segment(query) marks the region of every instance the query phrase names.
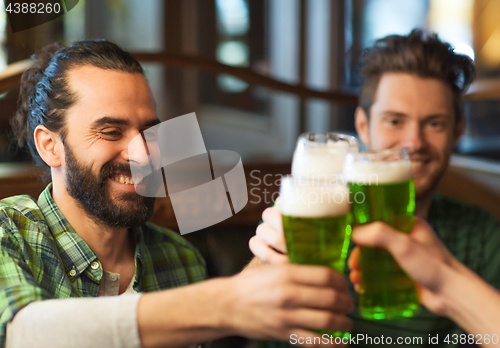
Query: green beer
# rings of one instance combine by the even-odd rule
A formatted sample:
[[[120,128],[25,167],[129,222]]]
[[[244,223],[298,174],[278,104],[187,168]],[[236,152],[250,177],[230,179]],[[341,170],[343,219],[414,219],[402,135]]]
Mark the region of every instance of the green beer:
[[[347,187],[339,185],[330,185],[326,183],[308,181],[304,182],[291,176],[283,177],[280,193],[280,200],[279,207],[283,216],[283,224],[289,261],[296,264],[317,265],[330,267],[342,274],[345,266],[345,262],[348,251],[351,231],[351,222],[350,205],[348,199],[349,193]],[[316,330],[320,334],[327,334],[336,337],[341,337],[349,334],[344,332],[327,330]]]
[[[330,267],[343,274],[345,263],[345,259],[348,251],[351,228],[351,215],[348,213],[342,216],[326,217],[319,217],[311,218],[305,217],[283,216],[283,223],[289,259],[292,263],[298,264],[319,265]]]
[[[346,167],[350,165],[350,172],[346,174],[351,197],[353,218],[355,224],[363,224],[378,221],[383,221],[397,230],[406,233],[410,232],[414,224],[415,202],[415,188],[411,176],[410,161],[396,161],[392,162],[352,163],[346,163]],[[360,259],[360,314],[367,319],[388,319],[402,317],[410,317],[417,313],[419,308],[418,296],[414,282],[399,266],[390,253],[384,249],[369,247],[362,247]],[[368,180],[370,176],[378,181]]]

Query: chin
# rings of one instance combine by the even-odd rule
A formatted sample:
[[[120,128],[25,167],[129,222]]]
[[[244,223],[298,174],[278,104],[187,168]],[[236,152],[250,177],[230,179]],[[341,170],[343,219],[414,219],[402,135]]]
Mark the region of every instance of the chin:
[[[420,180],[414,179],[416,195],[416,200],[420,199],[428,197],[428,196],[433,194],[439,181],[440,180],[429,180],[428,178],[424,178]]]

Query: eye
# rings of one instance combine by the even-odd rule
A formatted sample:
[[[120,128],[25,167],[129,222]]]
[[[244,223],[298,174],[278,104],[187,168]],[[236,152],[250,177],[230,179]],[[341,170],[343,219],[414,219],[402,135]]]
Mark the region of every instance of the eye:
[[[144,132],[143,130],[144,139],[149,142],[156,141],[157,139],[157,135],[155,131],[151,130],[145,130]]]
[[[110,131],[101,131],[100,133],[101,137],[107,140],[118,140],[122,135],[123,134],[119,131],[117,130],[114,130]]]
[[[388,119],[387,122],[390,126],[398,126],[402,124],[400,123],[402,123],[400,119],[394,118],[392,119]]]
[[[430,121],[428,124],[429,127],[434,130],[441,130],[445,128],[445,122],[441,121]]]

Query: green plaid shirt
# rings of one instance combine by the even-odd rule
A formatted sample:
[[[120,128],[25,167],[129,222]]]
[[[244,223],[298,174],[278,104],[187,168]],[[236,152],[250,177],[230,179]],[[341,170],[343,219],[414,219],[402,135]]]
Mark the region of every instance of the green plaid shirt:
[[[0,201],[0,347],[4,345],[6,325],[19,310],[31,302],[47,299],[77,297],[93,297],[97,296],[100,281],[103,275],[103,270],[96,255],[72,228],[51,197],[51,183],[39,196],[38,203],[26,195],[10,197]],[[201,254],[188,242],[176,233],[151,223],[147,223],[138,229],[133,288],[138,292],[150,292],[177,287],[206,279],[206,266]]]

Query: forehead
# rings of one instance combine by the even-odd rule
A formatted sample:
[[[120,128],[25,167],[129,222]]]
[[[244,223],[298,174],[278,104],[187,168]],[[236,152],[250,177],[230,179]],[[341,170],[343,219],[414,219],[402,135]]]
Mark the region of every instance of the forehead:
[[[434,114],[453,114],[453,95],[450,87],[444,82],[435,78],[423,78],[416,75],[404,73],[384,73],[381,77],[377,87],[372,108],[375,113],[379,112],[392,111],[407,114],[427,115]]]
[[[145,77],[141,74],[102,69],[91,66],[81,66],[68,71],[68,81],[70,90],[76,95],[76,101],[67,113],[67,122],[70,129],[71,125],[80,126],[87,125],[102,117],[110,117],[123,118],[135,123],[139,124],[156,118],[154,99]]]

